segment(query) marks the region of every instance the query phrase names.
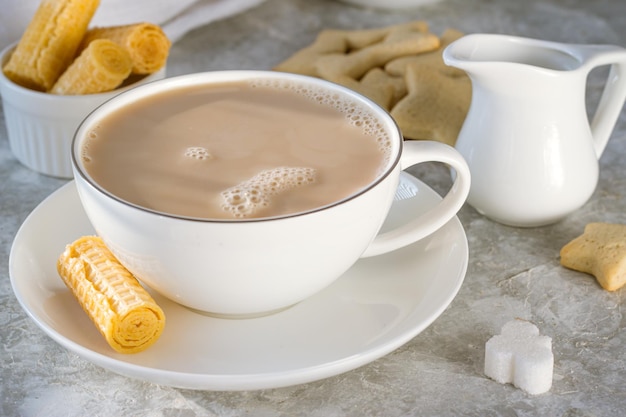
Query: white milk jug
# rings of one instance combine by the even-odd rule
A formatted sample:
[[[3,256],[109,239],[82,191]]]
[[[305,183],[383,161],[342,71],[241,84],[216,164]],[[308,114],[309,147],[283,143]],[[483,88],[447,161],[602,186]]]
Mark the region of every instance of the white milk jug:
[[[590,198],[597,184],[599,167],[598,161],[608,141],[626,98],[626,49],[617,46],[565,44],[510,36],[487,34],[476,34],[463,37],[447,47],[443,54],[444,61],[449,65],[465,70],[472,80],[472,99],[470,109],[457,139],[456,148],[465,158],[470,168],[472,182],[468,202],[481,213],[501,223],[525,227],[540,226],[556,222],[580,207]],[[590,124],[587,117],[585,94],[588,74],[594,67],[612,65],[601,99]]]

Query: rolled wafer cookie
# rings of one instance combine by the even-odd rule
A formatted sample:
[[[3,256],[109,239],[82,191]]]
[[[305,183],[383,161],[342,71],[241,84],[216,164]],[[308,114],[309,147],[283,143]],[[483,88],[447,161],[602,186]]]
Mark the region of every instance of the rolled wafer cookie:
[[[90,43],[60,77],[49,92],[53,94],[72,95],[91,94],[114,90],[126,79],[131,72],[132,66],[132,61],[126,49],[111,40],[99,39]]]
[[[69,65],[72,61],[87,29],[89,23],[99,4],[99,0],[43,0],[21,38],[10,58],[3,68],[5,75],[14,82],[25,87],[41,91],[49,90],[61,74]]]
[[[83,236],[67,246],[57,261],[57,269],[60,276],[111,347],[119,353],[136,353],[144,350],[156,342],[163,330],[165,323],[165,316],[162,310],[128,270],[124,268],[104,244],[101,238],[94,236]]]
[[[86,34],[81,45],[81,49],[87,47],[90,42],[97,39],[107,39],[115,42],[127,49],[133,61],[132,73],[137,74],[147,74],[155,72],[163,67],[167,60],[171,43],[161,28],[157,25],[149,23],[138,23],[128,25],[94,28],[90,29]]]

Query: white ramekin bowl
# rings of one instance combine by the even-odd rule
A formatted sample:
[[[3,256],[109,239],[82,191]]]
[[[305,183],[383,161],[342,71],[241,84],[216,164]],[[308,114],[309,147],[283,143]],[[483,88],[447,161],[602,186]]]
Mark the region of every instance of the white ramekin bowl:
[[[15,84],[0,71],[0,90],[10,147],[14,155],[22,164],[35,171],[50,176],[65,178],[73,178],[70,150],[73,135],[81,122],[88,114],[101,104],[120,93],[137,85],[164,78],[165,68],[159,71],[107,93],[73,96],[62,96],[39,92]],[[3,67],[16,45],[11,45],[3,50],[0,55],[0,63]]]

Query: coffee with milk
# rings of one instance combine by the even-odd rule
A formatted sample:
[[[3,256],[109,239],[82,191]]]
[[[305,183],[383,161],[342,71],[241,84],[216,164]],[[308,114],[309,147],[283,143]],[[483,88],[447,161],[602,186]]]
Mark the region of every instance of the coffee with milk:
[[[81,150],[81,155],[85,168],[94,181],[110,193],[133,204],[160,212],[187,217],[206,219],[248,219],[272,217],[312,210],[345,199],[372,183],[388,164],[390,149],[389,136],[377,121],[349,99],[287,83],[235,81],[196,88],[181,88],[144,98],[106,116],[90,130]]]

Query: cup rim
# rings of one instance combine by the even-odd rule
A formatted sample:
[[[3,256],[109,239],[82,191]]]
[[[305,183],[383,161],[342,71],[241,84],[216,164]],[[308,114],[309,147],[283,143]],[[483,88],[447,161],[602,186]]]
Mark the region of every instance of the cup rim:
[[[399,164],[403,149],[403,135],[397,123],[387,111],[375,102],[354,90],[326,80],[305,75],[265,70],[220,70],[194,73],[165,78],[131,88],[122,92],[98,106],[87,115],[79,125],[73,136],[71,146],[71,162],[74,172],[75,180],[79,178],[99,194],[128,208],[165,218],[202,223],[257,223],[298,217],[327,210],[353,200],[379,185],[392,173]],[[390,155],[390,159],[375,180],[356,192],[334,202],[308,210],[266,217],[239,219],[205,218],[181,215],[152,209],[136,204],[117,196],[100,185],[89,175],[80,160],[80,146],[88,128],[101,118],[101,113],[105,116],[137,100],[182,87],[211,85],[224,82],[256,80],[292,80],[305,84],[312,84],[338,91],[358,101],[377,114],[385,123],[385,127],[393,141],[397,141],[396,152]]]

